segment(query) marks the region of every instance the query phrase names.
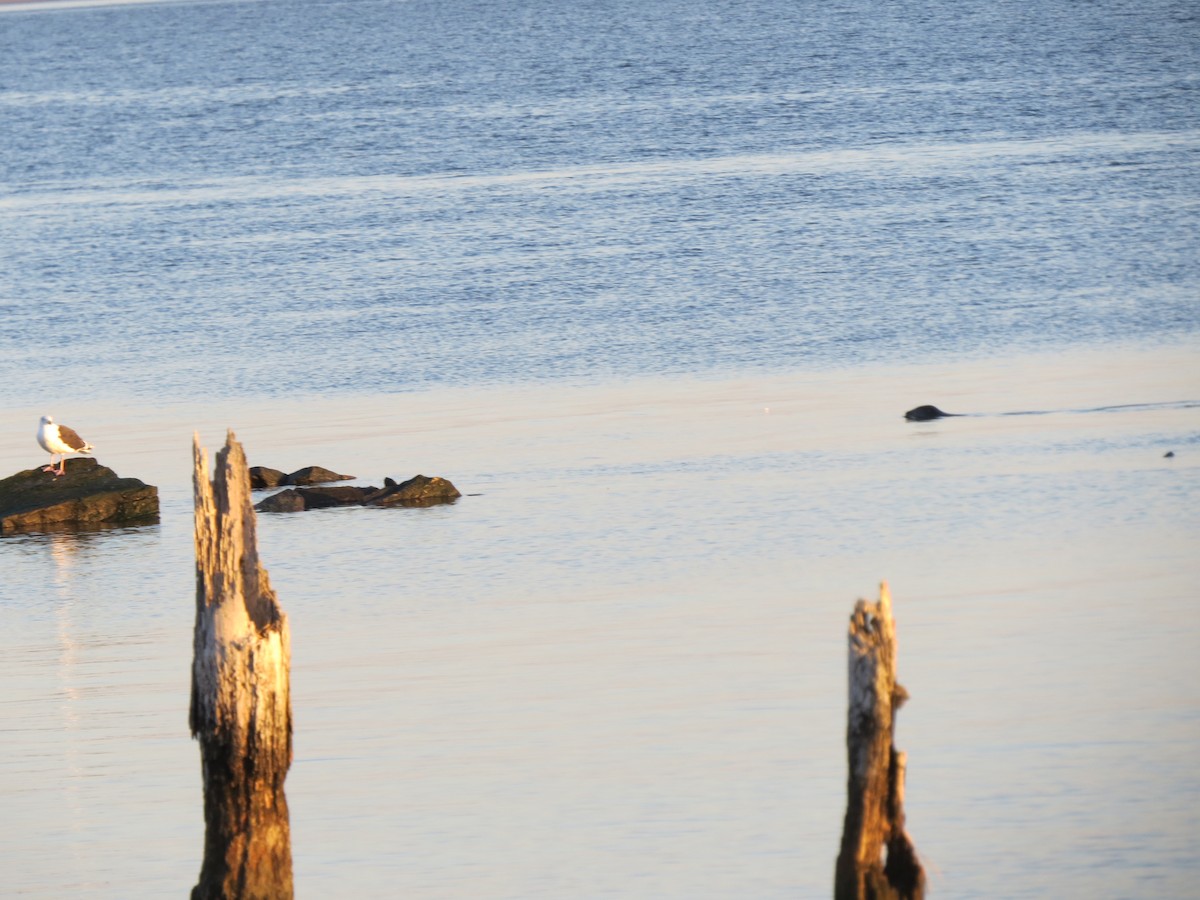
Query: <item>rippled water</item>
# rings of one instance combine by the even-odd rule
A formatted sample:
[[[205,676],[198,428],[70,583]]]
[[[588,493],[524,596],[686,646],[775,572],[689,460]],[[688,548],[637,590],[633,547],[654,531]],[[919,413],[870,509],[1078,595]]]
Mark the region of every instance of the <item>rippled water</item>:
[[[677,3],[259,2],[2,4],[0,15],[0,476],[35,465],[37,416],[51,411],[97,445],[100,462],[161,487],[161,525],[78,535],[23,535],[0,539],[1,888],[7,893],[120,897],[178,895],[194,884],[202,849],[199,762],[186,722],[192,620],[190,434],[215,449],[232,426],[256,465],[326,465],[372,484],[421,472],[449,477],[468,495],[451,507],[264,516],[261,551],[292,622],[296,760],[288,781],[300,897],[801,897],[829,895],[844,803],[844,626],[856,597],[892,581],[901,638],[900,676],[914,697],[901,713],[899,743],[910,755],[908,820],[938,896],[1186,896],[1195,882],[1200,701],[1189,667],[1200,645],[1194,618],[1200,444],[1199,19],[1189,3]],[[926,401],[970,416],[914,426],[901,412]]]
[[[0,376],[16,393],[59,405],[74,399],[380,390],[648,374],[790,369],[1169,335],[1196,332],[1199,26],[1190,5],[956,3],[924,9],[893,3],[674,3],[534,4],[281,2],[179,3],[6,13],[0,47],[0,240],[6,271]],[[63,394],[48,390],[34,364],[46,347],[86,358],[93,380]]]

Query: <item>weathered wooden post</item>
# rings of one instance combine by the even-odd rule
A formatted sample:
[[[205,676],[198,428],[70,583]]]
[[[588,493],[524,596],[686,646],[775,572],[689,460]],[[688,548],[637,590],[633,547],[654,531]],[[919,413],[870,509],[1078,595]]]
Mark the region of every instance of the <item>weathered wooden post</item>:
[[[201,748],[206,833],[202,869],[191,898],[292,898],[293,886],[289,820],[284,783],[292,758],[292,726],[289,682],[290,644],[288,624],[258,557],[246,461],[242,447],[230,431],[224,448],[217,453],[213,481],[209,482],[207,454],[194,437],[194,490],[196,570],[196,612],[190,712],[191,731]]]
[[[848,799],[840,852],[836,864],[834,900],[918,900],[924,896],[925,876],[906,828],[903,805],[906,756],[895,748],[893,741],[896,712],[909,695],[896,680],[897,645],[889,590],[886,582],[880,585],[879,603],[858,600],[849,627]]]

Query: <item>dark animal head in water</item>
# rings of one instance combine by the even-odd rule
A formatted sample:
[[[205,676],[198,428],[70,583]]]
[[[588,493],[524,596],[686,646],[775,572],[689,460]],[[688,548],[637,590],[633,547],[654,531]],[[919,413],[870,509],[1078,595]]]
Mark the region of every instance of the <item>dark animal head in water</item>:
[[[942,411],[935,406],[929,405],[923,405],[910,410],[905,413],[905,418],[910,421],[926,421],[954,415]]]

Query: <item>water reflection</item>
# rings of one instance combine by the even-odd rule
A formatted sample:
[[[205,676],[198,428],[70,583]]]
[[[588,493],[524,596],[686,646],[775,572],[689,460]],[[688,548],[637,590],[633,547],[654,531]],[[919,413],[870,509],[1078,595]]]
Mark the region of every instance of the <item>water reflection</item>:
[[[81,832],[85,814],[80,789],[84,772],[81,750],[79,702],[81,698],[79,662],[80,648],[74,616],[74,608],[80,595],[75,576],[81,543],[69,534],[57,533],[46,536],[45,544],[48,548],[53,566],[53,593],[43,599],[53,604],[58,653],[57,677],[58,695],[52,705],[57,711],[61,730],[62,761],[66,776],[62,781],[63,801],[70,830],[75,833]]]
[[[197,768],[186,730],[187,692],[185,658],[189,643],[191,569],[186,555],[165,551],[159,525],[16,534],[0,539],[0,613],[4,624],[0,655],[0,682],[6,686],[3,711],[8,750],[0,762],[0,794],[5,795],[8,821],[37,836],[20,856],[5,866],[7,891],[44,890],[49,872],[64,894],[121,880],[117,849],[132,840],[151,848],[158,839],[154,833],[131,835],[135,822],[164,821],[156,806],[168,802],[185,814],[189,809],[180,789],[192,787],[183,775]],[[183,879],[160,886],[162,894],[181,892]],[[130,789],[143,777],[153,788],[148,795]]]
[[[153,528],[162,522],[162,516],[155,516],[152,520],[144,521],[137,524],[117,524],[110,522],[55,522],[34,527],[18,529],[0,536],[0,540],[44,534],[49,535],[71,535],[79,539],[80,544],[94,538],[101,538],[105,535],[120,534],[135,534],[147,528]]]
[[[29,542],[35,545],[41,543],[39,536],[60,537],[68,537],[71,544],[75,545],[76,550],[94,539],[126,534],[137,534],[157,527],[161,522],[161,515],[134,525],[119,523],[73,522],[61,522],[14,530],[0,535],[0,539],[17,543]]]

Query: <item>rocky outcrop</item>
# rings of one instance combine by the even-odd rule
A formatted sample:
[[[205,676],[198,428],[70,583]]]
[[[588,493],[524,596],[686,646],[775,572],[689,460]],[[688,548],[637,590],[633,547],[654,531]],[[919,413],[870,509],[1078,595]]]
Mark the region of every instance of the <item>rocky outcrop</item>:
[[[288,512],[344,506],[423,507],[453,502],[462,495],[452,483],[443,478],[418,475],[400,484],[387,477],[383,487],[330,486],[289,488],[272,495],[259,502],[254,508],[261,512]]]
[[[347,480],[351,480],[356,476],[340,474],[318,466],[307,466],[289,474],[267,467],[255,466],[249,468],[250,483],[251,489],[263,489],[286,485],[293,486],[315,485]]]
[[[116,524],[141,524],[157,522],[159,514],[158,489],[135,478],[120,478],[113,470],[101,465],[93,458],[71,458],[66,461],[64,475],[60,477],[39,468],[19,472],[0,481],[0,533],[35,531],[56,531]]]

